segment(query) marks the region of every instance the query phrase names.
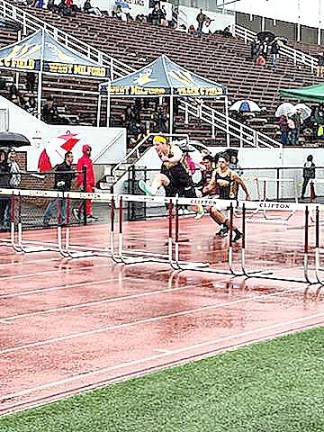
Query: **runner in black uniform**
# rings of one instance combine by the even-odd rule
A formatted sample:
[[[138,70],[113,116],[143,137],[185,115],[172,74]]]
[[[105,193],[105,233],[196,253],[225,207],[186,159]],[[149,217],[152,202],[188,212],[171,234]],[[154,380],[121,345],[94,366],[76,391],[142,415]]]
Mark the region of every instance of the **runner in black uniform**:
[[[246,186],[242,179],[233,171],[229,169],[229,157],[227,153],[219,154],[217,169],[214,172],[213,178],[208,185],[203,191],[205,193],[216,188],[216,197],[223,200],[236,199],[235,192],[237,185],[241,186],[246,195],[246,200],[250,200],[250,197]],[[214,206],[209,209],[210,215],[217,224],[222,226],[220,230],[217,234],[223,237],[227,235],[230,221],[225,217],[222,211],[227,209],[227,206],[221,204],[218,206]],[[243,236],[236,226],[233,226],[233,230],[235,234],[233,241],[236,242]]]
[[[179,197],[194,198],[197,196],[196,195],[191,176],[183,163],[183,152],[177,145],[173,145],[167,142],[166,138],[159,136],[155,136],[153,142],[156,150],[162,162],[161,172],[154,177],[151,185],[149,185],[142,180],[139,183],[140,189],[148,195],[155,195],[162,185],[165,189],[166,196],[172,197],[178,195]]]

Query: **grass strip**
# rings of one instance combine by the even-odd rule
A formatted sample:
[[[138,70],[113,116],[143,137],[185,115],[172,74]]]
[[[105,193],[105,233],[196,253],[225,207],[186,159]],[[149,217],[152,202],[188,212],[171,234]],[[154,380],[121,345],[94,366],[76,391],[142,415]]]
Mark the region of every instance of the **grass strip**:
[[[45,406],[0,418],[0,432],[9,432],[154,432],[324,432],[324,327],[279,338],[268,342],[256,344],[200,361],[173,368],[87,393]]]

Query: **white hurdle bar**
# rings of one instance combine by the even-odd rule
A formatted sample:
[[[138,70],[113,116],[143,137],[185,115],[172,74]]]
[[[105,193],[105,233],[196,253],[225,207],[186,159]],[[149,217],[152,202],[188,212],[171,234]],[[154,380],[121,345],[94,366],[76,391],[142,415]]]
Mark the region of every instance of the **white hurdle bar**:
[[[76,248],[70,245],[69,226],[66,227],[65,245],[63,244],[62,227],[59,227],[57,243],[38,242],[38,246],[43,249],[34,248],[28,249],[29,243],[35,246],[36,242],[23,241],[22,234],[22,222],[18,219],[18,242],[11,241],[14,250],[27,253],[43,250],[55,250],[67,258],[83,257],[87,252],[93,256],[106,256],[118,263],[129,264],[152,262],[166,263],[176,270],[194,270],[202,272],[228,274],[235,276],[244,276],[250,278],[269,279],[283,281],[309,283],[309,284],[322,283],[319,273],[321,271],[318,254],[315,265],[316,280],[312,281],[309,274],[310,270],[309,263],[309,217],[310,211],[315,209],[316,215],[319,215],[319,205],[311,204],[307,205],[294,203],[239,201],[226,201],[217,199],[201,198],[153,197],[134,195],[118,195],[102,193],[90,193],[68,192],[64,193],[55,191],[29,191],[10,189],[0,189],[0,195],[18,196],[18,205],[21,205],[21,200],[23,196],[59,198],[68,198],[90,199],[107,203],[111,203],[110,245],[103,249],[88,248],[81,246]],[[257,210],[261,211],[272,210],[290,212],[303,211],[305,216],[304,235],[304,275],[304,279],[294,278],[278,277],[274,275],[274,271],[262,270],[251,271],[246,268],[246,210]],[[180,258],[179,217],[176,206],[183,205],[201,205],[211,207],[220,204],[226,204],[230,211],[231,222],[233,218],[233,212],[235,208],[242,209],[242,244],[240,256],[240,271],[235,270],[233,266],[232,245],[232,228],[230,228],[228,263],[228,269],[221,270],[210,268],[209,263],[198,263],[183,261]],[[168,204],[169,212],[167,253],[153,255],[148,251],[129,251],[124,248],[123,217],[123,203],[131,201],[146,202],[156,202]],[[115,243],[115,202],[119,203],[118,222],[118,246],[116,252]],[[319,255],[319,235],[315,247]],[[319,216],[316,218],[318,231],[319,229]],[[13,226],[11,233],[15,231]]]

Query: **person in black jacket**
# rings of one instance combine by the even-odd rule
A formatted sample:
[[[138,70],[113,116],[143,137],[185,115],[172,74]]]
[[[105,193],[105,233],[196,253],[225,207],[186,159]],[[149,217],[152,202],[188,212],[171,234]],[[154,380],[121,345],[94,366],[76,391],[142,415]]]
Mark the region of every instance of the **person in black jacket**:
[[[54,189],[60,191],[65,192],[71,190],[72,182],[75,177],[75,172],[72,167],[73,160],[73,156],[72,152],[67,152],[65,155],[64,162],[58,165],[54,168],[55,174],[54,185]],[[66,223],[66,198],[58,198],[51,201],[48,205],[45,211],[43,218],[43,225],[48,226],[51,218],[54,212],[58,210],[58,215],[61,214],[61,223]]]
[[[310,154],[307,158],[306,162],[304,163],[303,172],[303,181],[301,199],[304,199],[306,190],[308,184],[311,179],[315,179],[315,175],[316,167],[314,162],[313,161],[313,156],[311,155]],[[312,186],[311,193],[311,197],[315,199],[315,195],[314,186],[311,182],[311,188]]]
[[[11,186],[9,185],[10,179],[10,167],[7,160],[7,154],[4,150],[0,150],[0,188],[8,188]],[[5,222],[5,217],[6,209],[9,204],[10,200],[8,196],[6,195],[2,195],[4,196],[0,196],[0,226],[3,227]]]

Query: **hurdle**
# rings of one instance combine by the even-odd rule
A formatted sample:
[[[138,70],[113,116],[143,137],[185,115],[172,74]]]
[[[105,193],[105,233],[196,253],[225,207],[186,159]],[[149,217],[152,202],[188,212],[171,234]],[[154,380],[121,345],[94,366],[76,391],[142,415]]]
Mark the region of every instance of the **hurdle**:
[[[13,248],[16,252],[20,252],[19,248],[17,247],[16,246],[15,225],[15,196],[13,192],[9,195],[10,205],[10,211],[9,216],[10,214],[9,223],[9,233],[8,231],[4,231],[5,235],[9,235],[9,237],[0,239],[0,246],[8,247]]]
[[[294,189],[294,202],[298,204],[298,197],[297,184],[295,179],[289,178],[285,179],[281,179],[266,177],[256,177],[255,179],[258,198],[259,203],[263,202],[264,203],[268,201],[267,192],[267,187],[268,183],[276,183],[278,187],[280,183],[292,184]],[[252,218],[261,211],[263,219],[272,223],[277,223],[274,221],[279,221],[279,223],[284,222],[288,222],[293,215],[296,210],[293,210],[283,217],[277,216],[272,216],[268,215],[266,211],[258,206],[256,209],[251,208],[252,212],[248,219],[250,221],[256,222],[256,220]],[[263,183],[263,190],[261,193],[260,183]]]
[[[170,244],[172,240],[170,237],[170,219],[172,219],[172,206],[169,198],[161,196],[155,197],[136,195],[122,194],[117,197],[119,210],[118,213],[118,250],[117,257],[123,264],[137,264],[149,262],[165,263],[168,264],[173,265],[172,250]],[[127,246],[125,238],[124,225],[124,218],[123,209],[124,203],[128,203],[130,202],[159,203],[168,206],[168,218],[169,234],[168,236],[167,251],[164,253],[151,252],[146,250],[133,249],[127,249]]]
[[[176,209],[175,214],[175,229],[174,252],[175,263],[177,269],[183,271],[187,270],[194,271],[199,271],[207,273],[216,274],[230,275],[234,274],[229,269],[225,270],[217,269],[211,267],[208,262],[190,262],[180,259],[180,248],[183,243],[180,239],[180,220],[178,210],[179,205],[197,205],[197,204],[209,207],[211,207],[222,202],[228,205],[235,203],[235,201],[222,200],[210,198],[181,198],[175,197],[174,201]]]
[[[0,189],[0,194],[10,196],[12,204],[11,213],[10,241],[7,243],[17,252],[26,253],[46,251],[56,251],[64,258],[76,258],[101,256],[111,259],[118,264],[162,263],[170,266],[173,270],[184,271],[194,271],[250,278],[257,278],[291,282],[314,284],[324,284],[320,272],[324,270],[320,264],[320,206],[316,204],[304,204],[273,202],[269,201],[263,202],[224,200],[205,198],[153,197],[134,195],[121,195],[100,193],[42,191],[28,190]],[[274,210],[280,212],[300,212],[304,220],[301,242],[303,246],[303,266],[295,268],[303,271],[303,277],[289,277],[277,275],[283,268],[255,269],[248,268],[246,257],[247,247],[250,243],[246,233],[247,223],[247,211],[252,209],[265,212]],[[213,268],[210,263],[183,259],[181,255],[183,244],[180,237],[181,219],[178,212],[179,205],[199,205],[207,207],[220,205],[228,208],[230,216],[229,238],[226,247],[228,253],[225,260],[221,262],[226,268]],[[145,203],[156,202],[167,205],[167,210],[166,232],[161,238],[167,237],[166,251],[161,253],[142,249],[137,247],[133,249],[127,248],[127,241],[124,228],[124,204],[131,201],[140,201]],[[24,238],[21,204],[23,197],[45,197],[67,199],[67,217],[65,226],[62,226],[62,214],[59,213],[56,241],[49,242],[41,241],[35,241]],[[71,242],[70,223],[71,199],[90,199],[107,204],[107,208],[110,216],[110,224],[107,229],[107,239],[103,247],[94,247]],[[242,245],[236,248],[238,259],[234,263],[233,226],[234,209],[240,209],[242,213],[241,223],[242,235]],[[310,257],[309,236],[311,211],[315,211],[315,235],[315,269],[311,268],[309,263]],[[315,277],[310,273],[315,270]],[[146,237],[150,240],[151,233]],[[17,233],[15,231],[17,221]],[[198,227],[195,222],[193,226]]]
[[[23,234],[22,211],[22,197],[41,197],[52,198],[57,199],[62,197],[62,193],[57,191],[18,190],[13,190],[12,194],[17,197],[18,202],[17,229],[17,242],[14,247],[17,250],[25,254],[36,252],[40,252],[59,251],[59,236],[57,232],[57,243],[47,242],[49,243],[30,240],[24,240]]]
[[[61,255],[66,258],[79,258],[99,256],[102,257],[114,258],[112,254],[114,249],[108,241],[104,248],[100,248],[87,246],[83,246],[75,244],[71,244],[71,229],[73,229],[70,223],[71,209],[71,200],[76,199],[90,199],[96,202],[112,203],[113,197],[111,194],[104,193],[72,192],[63,192],[63,197],[67,200],[66,219],[66,224],[58,223],[59,242]],[[114,230],[113,232],[114,225],[110,225],[112,229],[109,237],[108,235],[106,240],[110,239],[110,242],[114,242]],[[114,206],[113,203],[110,207],[110,218],[113,218]],[[62,234],[65,229],[65,238]],[[61,217],[60,212],[59,215]]]
[[[324,271],[324,267],[321,267],[320,258],[321,252],[322,252],[320,248],[320,228],[321,224],[320,215],[320,208],[317,204],[315,211],[315,271],[317,282],[321,284],[322,285],[324,285],[324,281],[320,275],[321,274],[319,273]]]
[[[274,275],[274,271],[260,270],[256,273],[252,271],[247,270],[246,261],[246,232],[245,228],[246,224],[246,210],[249,205],[249,202],[243,202],[242,206],[243,216],[242,215],[243,223],[243,233],[241,253],[241,265],[243,274],[248,278],[257,278],[282,281],[290,282],[314,284],[318,283],[318,280],[312,281],[309,275],[310,268],[309,263],[309,206],[301,204],[289,203],[268,202],[259,204],[262,210],[267,209],[271,210],[273,209],[286,211],[287,210],[294,212],[300,210],[304,212],[304,216],[303,249],[303,271],[304,279],[284,277],[279,277]]]

